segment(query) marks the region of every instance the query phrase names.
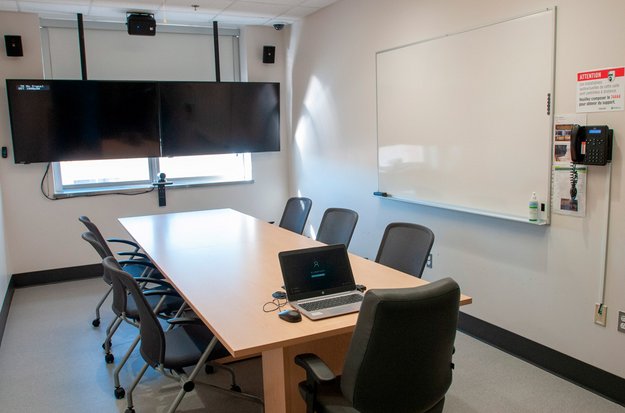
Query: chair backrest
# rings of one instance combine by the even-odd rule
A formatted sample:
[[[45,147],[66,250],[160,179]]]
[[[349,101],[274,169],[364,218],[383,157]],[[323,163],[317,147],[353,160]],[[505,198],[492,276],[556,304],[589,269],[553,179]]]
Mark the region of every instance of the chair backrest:
[[[108,245],[105,238],[104,238],[96,225],[86,216],[80,216],[79,221],[84,224],[89,231],[94,234],[94,235],[108,256],[114,256]]]
[[[139,316],[140,324],[139,328],[141,339],[140,352],[145,361],[153,367],[155,367],[163,362],[165,354],[165,339],[163,330],[157,318],[146,299],[139,286],[132,276],[127,273],[120,268],[116,260],[112,257],[108,257],[103,260],[104,271],[113,280],[113,288],[123,289],[124,294],[129,293],[131,297],[135,302]]]
[[[82,239],[88,242],[96,251],[100,256],[103,259],[107,257],[107,252],[102,246],[95,235],[90,230],[81,234]],[[103,273],[103,279],[107,284],[111,285],[112,281],[105,271]]]
[[[88,242],[96,251],[100,256],[103,259],[107,257],[107,252],[103,247],[97,238],[95,234],[94,234],[90,231],[88,231],[81,234],[82,239]]]
[[[354,408],[362,412],[425,412],[443,400],[452,380],[452,357],[458,316],[460,292],[458,285],[451,277],[419,287],[400,289],[372,289],[365,295],[343,368],[341,387],[344,396],[353,403]]]
[[[296,233],[302,234],[309,214],[312,206],[312,200],[304,197],[293,197],[288,200],[285,206],[279,225],[282,228],[284,228]]]
[[[109,284],[112,284],[113,296],[112,304],[111,306],[113,311],[116,316],[121,316],[126,310],[128,303],[129,297],[127,291],[122,282],[111,276],[111,271],[104,268],[103,277],[110,280]],[[123,272],[122,268],[116,260],[112,257],[103,257],[103,266],[105,259],[109,258],[109,267],[113,267],[115,269]]]
[[[378,250],[375,261],[381,264],[412,275],[420,278],[425,266],[434,241],[434,233],[428,228],[421,225],[410,223],[391,223],[386,228]]]
[[[358,220],[358,213],[352,210],[341,208],[329,208],[324,212],[317,235],[316,240],[328,244],[343,244],[348,247]]]

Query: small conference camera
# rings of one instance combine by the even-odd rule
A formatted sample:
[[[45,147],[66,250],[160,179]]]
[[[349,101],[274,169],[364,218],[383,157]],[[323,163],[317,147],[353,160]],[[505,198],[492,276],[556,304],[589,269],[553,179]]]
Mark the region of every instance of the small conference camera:
[[[282,30],[285,26],[285,24],[279,23],[275,23],[277,24],[273,24],[274,29],[278,31]]]

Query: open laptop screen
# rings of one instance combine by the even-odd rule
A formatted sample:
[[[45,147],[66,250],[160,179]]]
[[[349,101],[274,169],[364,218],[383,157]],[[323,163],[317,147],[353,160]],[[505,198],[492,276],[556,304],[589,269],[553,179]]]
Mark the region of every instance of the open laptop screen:
[[[331,294],[354,290],[355,283],[346,249],[343,244],[280,252],[279,258],[288,299],[294,301]]]

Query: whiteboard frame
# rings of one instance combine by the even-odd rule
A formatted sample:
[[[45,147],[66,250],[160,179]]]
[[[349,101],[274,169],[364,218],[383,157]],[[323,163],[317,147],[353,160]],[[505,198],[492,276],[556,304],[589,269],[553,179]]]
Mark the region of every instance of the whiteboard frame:
[[[524,14],[454,32],[432,37],[422,40],[378,51],[375,55],[376,83],[376,132],[378,153],[376,159],[378,175],[378,191],[373,194],[386,199],[434,207],[508,220],[536,225],[546,225],[550,224],[552,182],[551,178],[553,159],[553,130],[555,99],[555,76],[556,68],[557,8],[553,6]],[[512,214],[502,213],[464,206],[411,198],[406,198],[385,193],[380,187],[380,157],[379,153],[380,147],[379,104],[380,94],[378,80],[379,73],[378,62],[378,56],[384,53],[469,32],[536,15],[543,13],[551,13],[551,25],[553,29],[551,36],[551,55],[549,71],[550,75],[550,87],[548,91],[550,98],[550,110],[548,114],[548,120],[550,127],[550,135],[545,144],[549,159],[548,164],[545,169],[545,173],[548,178],[548,182],[545,189],[546,193],[541,195],[541,200],[545,199],[543,203],[545,210],[541,213],[539,221],[529,221],[528,216],[520,216]]]

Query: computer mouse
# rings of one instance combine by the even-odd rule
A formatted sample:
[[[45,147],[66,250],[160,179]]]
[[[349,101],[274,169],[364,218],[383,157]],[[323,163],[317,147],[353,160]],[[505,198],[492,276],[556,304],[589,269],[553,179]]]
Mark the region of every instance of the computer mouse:
[[[296,322],[300,322],[302,318],[300,312],[296,310],[290,309],[286,310],[284,310],[278,313],[279,317],[283,320],[293,323]]]

